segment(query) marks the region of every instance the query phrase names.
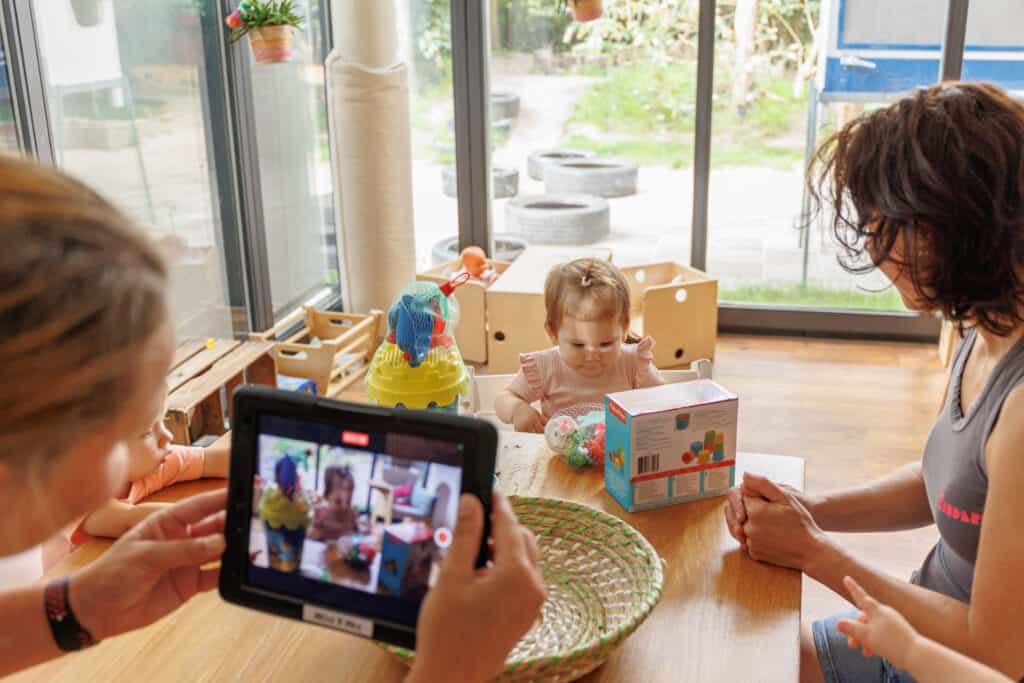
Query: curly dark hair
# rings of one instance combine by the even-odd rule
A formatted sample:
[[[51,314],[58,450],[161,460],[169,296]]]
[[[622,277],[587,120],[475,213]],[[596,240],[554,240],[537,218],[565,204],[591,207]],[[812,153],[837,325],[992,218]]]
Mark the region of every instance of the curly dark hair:
[[[921,90],[885,108],[870,112],[843,127],[820,146],[807,173],[815,215],[828,214],[836,238],[844,249],[838,261],[848,272],[867,272],[888,261],[909,277],[920,300],[931,310],[940,311],[953,322],[975,324],[1003,336],[1021,324],[1024,295],[1024,108],[998,87],[985,83],[948,82]],[[894,245],[902,234],[902,249],[894,255]]]

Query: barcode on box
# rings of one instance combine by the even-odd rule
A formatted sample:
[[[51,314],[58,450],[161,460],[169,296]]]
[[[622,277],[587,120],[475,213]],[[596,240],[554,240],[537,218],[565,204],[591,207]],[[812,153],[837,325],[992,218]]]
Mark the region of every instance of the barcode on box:
[[[639,457],[637,461],[637,474],[640,475],[658,471],[660,468],[660,454],[654,454],[650,455]]]

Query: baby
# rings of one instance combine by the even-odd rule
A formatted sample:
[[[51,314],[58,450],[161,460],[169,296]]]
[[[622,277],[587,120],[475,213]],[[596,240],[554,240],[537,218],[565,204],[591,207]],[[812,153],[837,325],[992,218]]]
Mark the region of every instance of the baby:
[[[1011,679],[955,651],[941,645],[919,634],[901,614],[891,607],[877,602],[852,578],[846,577],[844,582],[855,604],[861,611],[858,619],[840,621],[837,629],[848,637],[850,646],[856,648],[862,645],[864,656],[880,655],[899,669],[907,671],[922,683],[953,681],[965,683],[1011,683]]]
[[[640,340],[629,332],[630,300],[628,285],[622,273],[608,262],[594,259],[581,259],[553,268],[545,281],[546,330],[554,347],[544,351],[524,354],[520,358],[521,368],[510,384],[497,398],[495,405],[497,415],[503,422],[513,424],[517,431],[542,433],[548,419],[560,410],[584,403],[603,403],[605,394],[659,385],[665,382],[653,364],[654,340],[649,337]],[[540,413],[531,404],[538,401],[541,407]]]
[[[309,540],[333,541],[343,536],[357,532],[359,528],[359,514],[353,503],[355,488],[355,480],[349,466],[329,466],[324,473],[324,504],[316,509],[313,525],[308,535]]]
[[[72,526],[69,541],[72,549],[92,537],[118,538],[148,515],[171,503],[139,502],[144,498],[175,483],[209,477],[227,477],[230,453],[228,445],[215,448],[187,447],[170,443],[172,436],[163,422],[163,402],[160,412],[152,418],[151,429],[126,444],[126,467],[123,487],[117,497]],[[47,561],[48,567],[54,558],[52,556]]]

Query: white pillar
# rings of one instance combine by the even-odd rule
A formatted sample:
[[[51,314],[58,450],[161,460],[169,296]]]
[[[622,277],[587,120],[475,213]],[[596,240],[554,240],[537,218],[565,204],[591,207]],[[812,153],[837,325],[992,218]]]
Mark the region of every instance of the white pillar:
[[[332,11],[334,30],[334,50],[342,61],[358,64],[373,69],[379,69],[394,66],[399,60],[398,18],[395,0],[333,0]]]
[[[412,167],[409,79],[412,64],[405,64],[399,55],[398,21],[395,0],[334,0],[335,46],[325,65],[327,84],[337,223],[342,260],[343,297],[347,311],[364,314],[372,309],[386,309],[400,288],[415,278],[415,234],[413,222]]]

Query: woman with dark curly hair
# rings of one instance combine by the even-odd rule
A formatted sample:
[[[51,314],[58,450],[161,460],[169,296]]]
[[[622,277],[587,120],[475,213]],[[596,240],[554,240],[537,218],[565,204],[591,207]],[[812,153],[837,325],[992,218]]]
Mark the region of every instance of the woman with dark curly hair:
[[[953,363],[944,404],[924,447],[923,459],[873,483],[820,495],[808,495],[751,475],[729,495],[726,515],[729,531],[754,559],[798,569],[849,599],[844,577],[850,576],[877,599],[894,607],[924,636],[979,660],[1016,680],[1024,674],[1024,540],[1019,523],[1024,514],[1024,379],[1024,108],[999,88],[986,84],[948,83],[931,87],[851,122],[824,144],[816,156],[809,179],[818,206],[828,212],[848,270],[882,269],[899,291],[908,310],[939,312],[959,324],[966,334]],[[862,657],[836,628],[841,615],[801,627],[801,681],[904,681],[912,678],[879,657]],[[883,574],[850,554],[824,533],[900,530],[936,524],[941,536],[909,583]]]

